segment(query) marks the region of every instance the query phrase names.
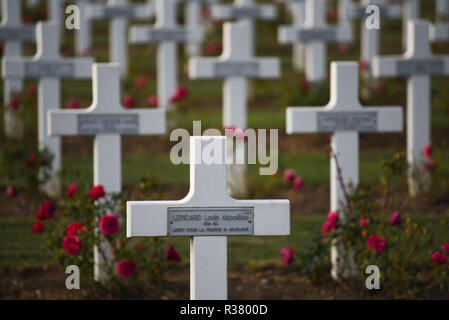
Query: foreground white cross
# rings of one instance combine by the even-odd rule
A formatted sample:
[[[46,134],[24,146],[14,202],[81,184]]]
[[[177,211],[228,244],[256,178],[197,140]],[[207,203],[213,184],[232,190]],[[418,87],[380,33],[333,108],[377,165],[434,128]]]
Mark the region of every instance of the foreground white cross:
[[[178,0],[156,0],[156,22],[154,27],[142,26],[135,26],[130,29],[130,42],[135,44],[158,43],[157,56],[157,87],[158,103],[160,108],[168,109],[172,107],[170,99],[177,89],[178,83],[178,59],[177,44],[182,42],[199,43],[203,40],[203,31],[201,28],[197,29],[189,29],[178,25],[176,21]]]
[[[53,136],[76,136],[87,135],[94,136],[94,185],[103,185],[106,192],[117,193],[122,192],[122,181],[121,174],[122,170],[121,141],[121,135],[161,135],[165,133],[165,112],[160,109],[147,110],[143,109],[126,109],[122,107],[120,100],[120,67],[116,64],[96,64],[92,67],[93,83],[93,103],[89,108],[78,110],[52,110],[47,113],[49,125],[48,133]],[[106,243],[100,244],[106,253],[106,260],[100,255],[97,246],[94,251],[94,277],[98,282],[107,279],[107,275],[101,265],[111,260],[111,253]]]
[[[190,138],[190,191],[184,199],[176,201],[127,201],[127,237],[190,236],[190,297],[195,300],[216,299],[222,300],[227,298],[227,236],[240,235],[256,236],[279,235],[290,235],[290,207],[289,200],[236,200],[229,196],[226,190],[226,137],[216,136],[195,136]]]
[[[3,76],[20,79],[29,78],[39,79],[38,90],[38,138],[40,150],[48,149],[53,156],[52,169],[52,175],[49,181],[43,188],[50,195],[57,195],[60,191],[60,186],[59,179],[57,174],[61,167],[61,159],[60,138],[56,137],[49,137],[47,134],[47,110],[58,108],[61,104],[60,98],[61,92],[61,79],[86,79],[91,77],[91,67],[94,59],[89,58],[65,58],[60,56],[59,49],[60,43],[58,35],[59,34],[58,25],[53,23],[45,23],[39,22],[36,27],[37,53],[33,58],[29,58],[7,57],[2,59],[2,68]]]
[[[431,122],[431,76],[441,76],[449,74],[449,55],[442,55],[436,56],[432,54],[429,41],[429,23],[424,21],[417,20],[408,22],[408,33],[407,50],[403,56],[377,57],[373,59],[373,75],[377,77],[408,77],[407,94],[407,154],[410,167],[409,184],[411,194],[415,195],[422,187],[426,187],[426,174],[417,174],[425,166],[425,158],[423,152],[424,147],[431,142],[431,130],[430,126]]]
[[[344,222],[346,218],[342,203],[346,204],[343,190],[338,179],[337,160],[341,171],[343,182],[347,189],[351,185],[355,189],[359,182],[359,132],[395,132],[402,131],[402,107],[364,107],[360,104],[359,95],[358,64],[354,62],[331,62],[331,92],[329,104],[321,108],[313,107],[288,107],[286,114],[286,130],[288,134],[306,133],[315,132],[332,133],[331,143],[332,149],[337,159],[331,157],[331,210],[338,210],[340,219]],[[358,273],[358,267],[354,267],[351,261],[344,261],[341,249],[338,245],[333,245],[331,252],[332,269],[331,273],[334,278],[347,277]]]
[[[350,25],[346,24],[340,24],[336,26],[331,26],[326,23],[326,8],[327,0],[306,0],[306,22],[300,26],[280,26],[278,30],[278,38],[281,43],[305,43],[306,53],[306,78],[313,83],[317,83],[325,81],[327,74],[327,53],[326,44],[332,42],[348,43],[352,41],[352,29]]]
[[[251,55],[255,55],[255,41],[256,37],[255,30],[255,20],[274,20],[277,16],[277,8],[270,4],[257,4],[255,0],[234,0],[233,5],[225,4],[218,4],[212,5],[211,15],[214,19],[225,20],[235,19],[236,20],[247,23],[249,28],[250,36],[249,40],[251,45],[250,50]]]
[[[223,91],[223,126],[244,129],[248,128],[247,117],[248,79],[254,79],[259,78],[264,79],[280,77],[280,63],[278,58],[256,58],[251,54],[250,29],[248,24],[244,22],[238,22],[236,23],[225,23],[223,27],[223,38],[224,46],[222,55],[217,58],[211,58],[195,57],[190,59],[189,64],[189,77],[193,79],[206,79],[221,78],[225,79]],[[243,196],[247,194],[246,176],[246,165],[242,164],[230,165],[229,174],[230,191],[232,195],[239,196]],[[228,147],[232,148],[231,143]]]
[[[22,43],[29,42],[35,42],[35,27],[30,25],[28,26],[22,24],[22,0],[2,0],[1,4],[2,14],[2,19],[0,27],[0,41],[5,44],[4,51],[4,57],[20,57],[22,54]],[[23,130],[21,121],[17,118],[12,110],[8,107],[13,93],[18,93],[22,91],[23,87],[23,83],[22,79],[14,79],[7,77],[3,84],[5,115],[4,128],[6,136],[20,138],[23,136]]]
[[[99,19],[110,20],[109,31],[109,58],[110,62],[117,62],[120,66],[122,75],[126,75],[128,71],[128,48],[127,33],[128,21],[131,19],[146,19],[152,17],[154,14],[154,9],[151,1],[144,4],[130,4],[128,0],[108,0],[107,5],[95,4],[90,4],[87,9],[89,19]]]

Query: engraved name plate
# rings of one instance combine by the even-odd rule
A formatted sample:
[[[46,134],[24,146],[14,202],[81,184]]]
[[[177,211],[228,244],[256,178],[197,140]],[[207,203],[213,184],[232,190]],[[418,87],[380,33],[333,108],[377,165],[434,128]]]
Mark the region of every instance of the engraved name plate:
[[[333,41],[336,39],[337,35],[335,30],[330,30],[323,29],[321,30],[302,30],[298,32],[297,33],[297,40],[300,41],[304,42],[315,41]]]
[[[261,16],[261,12],[260,8],[233,8],[231,13],[232,17],[237,19],[244,18],[256,18],[260,16]]]
[[[245,77],[257,77],[259,74],[259,68],[257,63],[251,62],[224,62],[215,64],[214,71],[216,76],[219,77],[242,76]]]
[[[357,112],[328,112],[324,113],[318,113],[317,124],[318,132],[352,131],[365,132],[370,132],[377,131],[378,127],[377,122],[377,112],[365,112],[361,113]]]
[[[244,207],[242,208],[168,208],[168,232],[169,236],[226,236],[249,235],[253,235],[254,215],[254,208]]]
[[[139,128],[138,115],[136,114],[97,114],[99,115],[91,114],[79,114],[78,117],[78,134],[82,135],[111,134],[136,134],[139,132]]]
[[[3,27],[1,28],[0,29],[0,40],[3,41],[18,41],[31,42],[35,41],[35,32],[34,28],[30,27],[22,27],[18,28],[10,27]]]
[[[186,31],[184,30],[149,30],[148,36],[149,35],[150,40],[155,42],[172,41],[176,41],[181,42],[186,40]]]
[[[407,76],[417,74],[429,74],[436,75],[444,73],[444,61],[442,60],[434,59],[430,60],[422,59],[423,60],[405,61],[399,61],[397,66],[398,76]]]
[[[49,77],[66,78],[70,78],[74,76],[74,67],[72,63],[62,62],[30,62],[26,62],[25,69],[26,76],[33,77]]]
[[[104,13],[104,17],[112,18],[115,17],[123,17],[125,18],[134,16],[134,10],[133,8],[123,7],[106,7],[103,12]]]

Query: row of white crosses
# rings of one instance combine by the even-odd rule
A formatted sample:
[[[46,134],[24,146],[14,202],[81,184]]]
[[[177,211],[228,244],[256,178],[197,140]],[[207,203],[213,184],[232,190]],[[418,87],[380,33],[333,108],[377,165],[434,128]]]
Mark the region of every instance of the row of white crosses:
[[[319,83],[325,81],[327,77],[327,53],[326,44],[332,42],[347,43],[352,41],[353,36],[350,24],[341,24],[334,26],[328,25],[326,21],[326,8],[327,0],[306,0],[305,6],[306,12],[306,19],[303,25],[284,26],[280,26],[278,30],[278,38],[280,42],[284,44],[289,43],[303,43],[305,47],[305,54],[306,58],[305,73],[308,80],[313,83]]]
[[[20,79],[29,78],[38,79],[38,142],[40,151],[47,149],[53,156],[51,177],[48,182],[42,188],[50,195],[56,195],[60,190],[60,182],[58,177],[58,173],[61,168],[61,153],[60,138],[56,137],[49,137],[47,134],[47,120],[46,116],[47,110],[58,108],[61,104],[60,91],[61,93],[61,79],[90,79],[93,59],[89,58],[65,58],[60,55],[59,50],[60,41],[58,35],[58,25],[53,23],[45,23],[39,22],[36,27],[37,52],[35,56],[31,58],[13,57],[4,57],[2,60],[2,68],[3,78]]]
[[[259,236],[290,235],[290,207],[289,200],[237,200],[230,197],[227,191],[226,137],[218,136],[195,136],[190,138],[190,191],[184,199],[176,201],[127,201],[127,237],[138,237],[190,236],[190,298],[197,300],[222,300],[227,299],[227,237],[236,235]]]
[[[408,160],[411,170],[408,180],[411,194],[414,195],[422,188],[426,188],[428,184],[426,174],[419,174],[425,164],[425,158],[423,152],[424,147],[431,142],[431,76],[444,76],[449,74],[449,55],[432,55],[429,39],[429,23],[424,21],[416,20],[408,22],[407,41],[407,50],[402,56],[384,57],[375,57],[373,61],[373,73],[375,77],[404,77],[408,78],[407,90],[407,152]]]
[[[449,0],[437,0],[436,7],[437,19],[436,23],[430,26],[430,40],[433,42],[444,42],[449,41]]]
[[[244,129],[248,126],[247,119],[248,79],[261,79],[278,78],[280,75],[280,63],[278,58],[257,58],[253,56],[251,48],[251,29],[247,22],[228,23],[223,24],[223,51],[222,55],[216,58],[211,58],[195,57],[190,59],[189,64],[189,77],[193,79],[213,79],[215,78],[224,79],[223,96],[223,126]],[[246,165],[242,164],[230,165],[228,172],[229,177],[228,181],[231,194],[243,196],[247,194],[246,175]],[[229,148],[234,147],[230,143]],[[245,146],[238,144],[240,148]],[[240,153],[241,149],[235,151]],[[233,154],[229,151],[229,155]]]
[[[248,24],[250,37],[249,40],[251,44],[250,49],[250,54],[254,56],[256,43],[255,42],[255,20],[274,20],[277,16],[277,9],[275,6],[268,4],[257,4],[255,0],[234,0],[233,5],[217,4],[212,6],[211,13],[212,18],[220,20],[236,20],[240,22],[244,22]]]
[[[134,26],[130,28],[130,42],[136,44],[158,44],[157,55],[157,85],[158,107],[168,110],[172,107],[170,99],[175,92],[178,85],[178,56],[177,45],[182,42],[199,43],[203,40],[203,32],[202,28],[193,29],[179,26],[176,21],[178,0],[155,0],[156,22],[154,26]]]
[[[92,4],[87,6],[87,18],[92,20],[99,19],[110,20],[109,31],[109,61],[118,63],[121,69],[121,74],[126,75],[128,71],[128,49],[127,32],[129,19],[148,19],[154,15],[154,9],[151,1],[144,4],[130,4],[128,0],[108,0],[107,5]]]
[[[332,134],[331,147],[335,157],[331,157],[331,174],[330,178],[331,194],[331,210],[337,210],[342,222],[346,221],[346,213],[344,209],[346,205],[344,191],[340,183],[342,181],[349,194],[352,188],[356,188],[359,182],[359,132],[396,132],[402,131],[403,124],[402,107],[363,107],[359,100],[359,79],[358,64],[354,62],[331,62],[331,90],[329,103],[325,106],[320,108],[314,107],[288,107],[286,113],[286,128],[287,134],[296,134],[321,132]],[[358,268],[351,259],[346,258],[345,251],[351,256],[350,248],[344,248],[337,242],[332,245],[331,253],[332,269],[331,273],[334,278],[350,277],[359,273]],[[340,182],[337,164],[341,170],[341,180]]]
[[[93,166],[94,170],[94,185],[102,185],[106,192],[118,193],[122,191],[121,135],[165,135],[165,112],[161,109],[146,110],[142,109],[126,109],[122,107],[120,97],[120,69],[118,64],[94,64],[92,68],[93,96],[93,103],[88,109],[74,110],[49,110],[47,114],[48,120],[48,134],[55,138],[62,136],[94,136]],[[94,247],[94,278],[98,281],[107,280],[107,269],[103,264],[111,265],[112,257],[110,247],[106,241],[100,244],[101,248]]]
[[[35,42],[35,27],[31,25],[26,25],[22,24],[22,16],[21,12],[22,4],[21,0],[2,0],[1,4],[2,14],[2,21],[0,27],[0,41],[4,43],[4,57],[18,57],[22,56],[22,43],[31,43]],[[14,116],[14,112],[8,107],[13,93],[21,92],[23,88],[23,83],[22,79],[14,79],[10,77],[5,77],[3,86],[4,90],[5,122],[5,132],[6,136],[20,138],[23,134],[22,124],[18,118]]]

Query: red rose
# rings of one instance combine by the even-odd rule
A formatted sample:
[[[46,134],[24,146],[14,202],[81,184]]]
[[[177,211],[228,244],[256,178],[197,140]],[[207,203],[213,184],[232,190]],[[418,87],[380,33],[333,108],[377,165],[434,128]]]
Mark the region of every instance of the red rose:
[[[142,89],[147,85],[148,81],[148,77],[144,76],[141,76],[137,78],[136,83],[137,88]]]
[[[286,169],[283,174],[283,178],[286,183],[291,183],[295,180],[296,176],[296,172],[292,169]]]
[[[288,266],[293,262],[294,258],[294,249],[292,248],[282,248],[280,251],[284,264]]]
[[[105,195],[105,193],[104,189],[102,185],[97,185],[93,187],[92,187],[91,191],[90,189],[89,197],[93,199],[93,200],[97,200]]]
[[[15,110],[19,107],[20,103],[21,102],[19,98],[15,98],[11,100],[9,104],[10,109]]]
[[[447,253],[445,254],[449,255],[449,242],[442,244],[442,249]]]
[[[303,188],[304,182],[302,177],[296,177],[293,182],[293,188],[296,190],[301,190]]]
[[[37,211],[36,215],[36,219],[40,221],[44,221],[45,220],[50,219],[46,213],[42,210],[41,209]]]
[[[77,222],[73,222],[70,224],[69,225],[66,230],[67,235],[77,235],[78,233],[78,231],[85,232],[85,231],[83,228],[81,223],[76,221]]]
[[[71,99],[67,102],[66,107],[68,109],[78,109],[80,106],[79,101],[76,99]]]
[[[395,225],[399,226],[401,225],[403,220],[401,219],[400,212],[396,211],[396,213],[395,211],[389,221],[390,226],[391,225]]]
[[[34,169],[36,165],[37,158],[36,154],[33,154],[29,155],[29,156],[26,162],[26,164],[27,168],[32,169]]]
[[[157,107],[158,105],[158,99],[156,95],[152,95],[148,97],[148,105],[151,107]]]
[[[176,90],[176,91],[170,99],[170,103],[175,103],[184,98],[188,95],[188,91],[187,88],[183,87],[184,86],[179,86]]]
[[[305,91],[309,91],[311,87],[310,81],[306,78],[304,76],[302,79],[302,87]]]
[[[129,95],[125,96],[125,97],[123,101],[123,105],[126,107],[124,108],[132,108],[134,106],[135,102],[134,97],[130,95]]]
[[[14,197],[17,195],[17,191],[15,187],[13,186],[9,186],[6,188],[6,192],[8,196],[13,198]]]
[[[435,159],[429,158],[426,159],[425,167],[428,171],[432,172],[434,171],[436,167],[436,164],[434,160]]]
[[[179,262],[181,259],[179,253],[175,250],[173,246],[170,245],[166,251],[166,260],[168,261],[172,261]]]
[[[359,63],[359,68],[363,70],[367,69],[368,67],[368,63],[364,60],[360,60]]]
[[[48,218],[48,219],[52,218],[53,214],[55,210],[53,203],[49,201],[44,201],[41,205],[41,209]]]
[[[360,227],[364,227],[369,224],[369,219],[362,219],[364,218],[360,219],[359,223]]]
[[[78,191],[78,185],[76,183],[72,183],[69,187],[67,193],[68,198],[72,198]]]
[[[40,234],[44,231],[45,227],[45,224],[42,222],[38,221],[33,225],[32,232],[35,233]]]
[[[134,261],[130,260],[121,260],[117,265],[117,273],[124,278],[128,278],[132,277],[135,273],[136,269],[136,265]]]
[[[430,144],[426,144],[423,149],[423,153],[426,158],[430,158],[431,157],[432,149],[431,145]]]
[[[370,250],[374,250],[378,253],[381,253],[385,248],[387,244],[385,238],[381,237],[377,235],[371,235],[368,239],[367,243],[368,247]]]
[[[436,264],[445,264],[447,262],[447,258],[446,256],[439,252],[434,252],[431,257],[433,262]]]
[[[338,50],[339,54],[344,55],[342,56],[347,56],[350,52],[349,46],[345,44],[341,44],[340,46],[339,44]]]
[[[328,219],[322,224],[321,231],[322,235],[326,235],[327,233],[331,231],[335,231],[338,227],[339,218],[338,213],[338,211],[330,211],[328,214]]]
[[[28,89],[28,94],[31,95],[35,95],[37,91],[36,85],[31,85]]]
[[[100,230],[103,234],[108,235],[112,235],[118,232],[120,225],[119,220],[117,215],[113,213],[110,213],[105,215],[100,219],[99,224]]]
[[[216,42],[212,43],[207,43],[204,50],[206,54],[214,54],[222,51],[222,43],[220,42]]]
[[[63,240],[63,247],[66,252],[73,255],[77,255],[81,249],[81,242],[78,236],[74,235],[67,235]]]

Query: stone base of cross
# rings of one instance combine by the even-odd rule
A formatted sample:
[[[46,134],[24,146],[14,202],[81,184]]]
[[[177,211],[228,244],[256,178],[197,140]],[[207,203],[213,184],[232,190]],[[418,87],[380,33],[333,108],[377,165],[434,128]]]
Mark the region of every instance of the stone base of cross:
[[[184,199],[177,201],[127,201],[127,237],[190,236],[190,297],[194,300],[227,300],[227,236],[245,236],[290,235],[290,207],[289,200],[236,200],[230,197],[227,192],[226,173],[226,137],[218,136],[195,136],[190,138],[190,191]]]

